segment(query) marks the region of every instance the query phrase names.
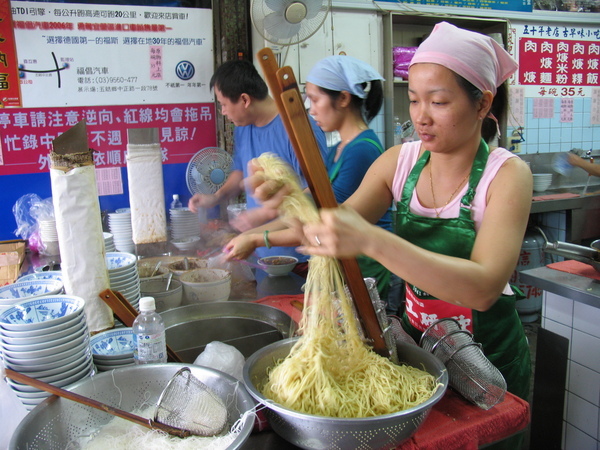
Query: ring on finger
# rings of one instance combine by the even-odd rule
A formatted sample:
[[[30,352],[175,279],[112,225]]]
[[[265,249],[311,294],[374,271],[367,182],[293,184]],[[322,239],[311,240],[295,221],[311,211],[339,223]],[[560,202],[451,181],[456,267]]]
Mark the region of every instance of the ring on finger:
[[[321,242],[318,236],[319,235],[315,235],[315,237],[314,238],[317,245],[317,246],[321,246]]]

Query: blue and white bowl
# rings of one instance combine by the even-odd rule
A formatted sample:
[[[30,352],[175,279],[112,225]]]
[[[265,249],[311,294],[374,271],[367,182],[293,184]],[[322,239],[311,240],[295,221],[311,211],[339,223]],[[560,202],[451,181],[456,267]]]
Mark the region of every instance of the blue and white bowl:
[[[23,276],[18,279],[17,282],[20,282],[34,280],[57,280],[61,282],[63,281],[63,276],[62,271],[57,271],[35,272]]]
[[[14,305],[24,300],[29,300],[43,296],[59,294],[62,292],[63,288],[62,280],[54,279],[34,279],[32,280],[20,281],[0,287],[0,306],[9,307]]]
[[[133,357],[134,348],[132,328],[119,328],[102,332],[97,334],[91,338],[91,349],[95,360],[107,360],[128,359]]]
[[[7,330],[36,330],[43,329],[68,321],[74,317],[83,314],[84,301],[81,297],[66,295],[51,295],[23,301],[16,304],[0,314],[0,327]]]
[[[122,252],[106,252],[106,262],[109,274],[115,274],[125,272],[130,268],[136,264],[137,259],[135,255],[130,253]]]

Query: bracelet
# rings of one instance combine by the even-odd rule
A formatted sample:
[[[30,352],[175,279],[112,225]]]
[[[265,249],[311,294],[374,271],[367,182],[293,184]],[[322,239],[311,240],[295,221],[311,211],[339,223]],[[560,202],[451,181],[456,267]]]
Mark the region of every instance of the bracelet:
[[[269,249],[271,248],[271,245],[268,238],[269,230],[265,230],[263,234],[263,237],[266,248]]]

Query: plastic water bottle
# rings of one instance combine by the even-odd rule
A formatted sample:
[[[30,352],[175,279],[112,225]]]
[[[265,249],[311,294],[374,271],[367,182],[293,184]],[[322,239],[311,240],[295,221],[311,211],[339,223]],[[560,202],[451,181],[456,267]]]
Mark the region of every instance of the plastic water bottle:
[[[173,200],[172,200],[170,208],[173,209],[180,209],[182,208],[182,204],[179,198],[179,195],[177,194],[173,194]]]
[[[394,145],[397,145],[401,143],[402,131],[402,123],[399,117],[395,115],[394,120]]]
[[[156,312],[155,301],[154,297],[142,297],[139,302],[140,313],[136,318],[132,326],[134,351],[134,359],[136,364],[167,363],[166,339],[164,322],[161,316]]]

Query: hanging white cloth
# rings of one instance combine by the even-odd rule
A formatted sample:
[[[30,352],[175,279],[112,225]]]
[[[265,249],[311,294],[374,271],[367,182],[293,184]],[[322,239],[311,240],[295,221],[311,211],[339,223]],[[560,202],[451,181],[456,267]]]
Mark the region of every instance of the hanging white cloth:
[[[114,321],[112,310],[99,296],[100,292],[110,287],[105,255],[104,241],[95,172],[95,166],[93,164],[66,170],[50,168],[53,200],[61,259],[61,268],[66,294],[78,296],[84,299],[86,319],[90,333],[112,328]]]
[[[127,167],[133,238],[135,245],[163,242],[167,242],[167,226],[163,178],[162,155],[160,144],[127,144]]]

